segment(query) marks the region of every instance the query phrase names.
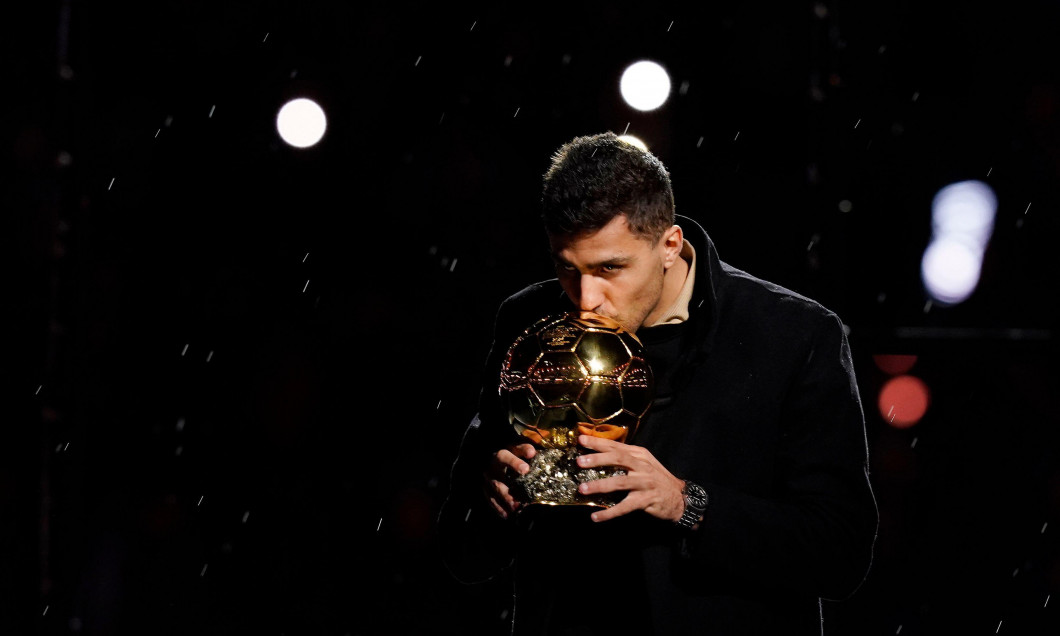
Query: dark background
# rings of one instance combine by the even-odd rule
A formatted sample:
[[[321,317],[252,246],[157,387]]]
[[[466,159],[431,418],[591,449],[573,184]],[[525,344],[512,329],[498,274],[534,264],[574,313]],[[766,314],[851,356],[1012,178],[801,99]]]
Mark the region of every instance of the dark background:
[[[0,26],[6,90],[2,102],[4,344],[0,370],[0,634],[497,634],[510,602],[504,586],[463,587],[453,582],[435,557],[432,530],[462,430],[472,415],[496,304],[524,284],[550,276],[536,210],[542,174],[554,149],[574,136],[609,130],[639,135],[671,170],[678,210],[704,224],[727,262],[822,301],[848,324],[864,405],[881,523],[874,567],[857,595],[824,608],[829,634],[1057,634],[1060,581],[1056,329],[1060,83],[1057,3],[785,2],[734,4],[513,3],[506,7],[400,3],[162,1],[124,4],[52,1],[12,5]],[[954,308],[929,303],[919,283],[919,260],[930,236],[930,199],[941,186],[962,179],[984,179],[999,195],[998,217],[977,293]],[[921,421],[907,430],[889,426],[875,404],[886,374],[873,362],[881,354],[916,354],[913,370],[931,389],[931,405]],[[646,56],[667,65],[675,84],[671,100],[655,113],[638,113],[623,105],[616,86],[623,67]],[[328,111],[328,133],[317,147],[299,150],[280,142],[273,123],[279,105],[294,96],[312,96]],[[622,599],[621,582],[613,582],[599,601]]]

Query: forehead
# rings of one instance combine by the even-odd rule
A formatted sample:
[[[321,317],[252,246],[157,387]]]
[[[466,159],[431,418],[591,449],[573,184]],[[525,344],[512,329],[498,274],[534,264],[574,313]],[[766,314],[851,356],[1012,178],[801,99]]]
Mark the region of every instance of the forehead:
[[[553,256],[567,260],[587,260],[602,261],[611,258],[631,258],[650,251],[654,248],[651,241],[632,232],[627,223],[625,215],[620,215],[611,220],[608,224],[598,230],[572,235],[549,235],[549,242]]]

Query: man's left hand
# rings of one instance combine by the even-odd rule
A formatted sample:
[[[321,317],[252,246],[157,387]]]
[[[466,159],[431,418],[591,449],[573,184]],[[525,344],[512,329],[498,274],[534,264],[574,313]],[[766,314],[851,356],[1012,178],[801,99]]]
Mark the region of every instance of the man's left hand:
[[[634,510],[641,510],[660,519],[677,522],[684,510],[685,502],[683,492],[684,482],[673,475],[645,448],[589,435],[580,435],[577,440],[581,446],[598,452],[580,455],[577,460],[578,465],[583,468],[606,466],[625,469],[626,474],[585,482],[579,486],[579,493],[588,494],[628,491],[627,496],[619,503],[609,508],[593,513],[590,518],[598,522],[624,515]]]

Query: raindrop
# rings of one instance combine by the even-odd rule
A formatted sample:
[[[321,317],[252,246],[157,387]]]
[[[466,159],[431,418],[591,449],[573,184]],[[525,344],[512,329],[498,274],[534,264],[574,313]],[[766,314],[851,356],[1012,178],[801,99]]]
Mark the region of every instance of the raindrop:
[[[701,147],[702,144],[704,140],[704,136],[700,136],[697,142],[696,146],[697,148]]]
[[[186,353],[188,349],[190,343],[186,343],[183,348],[181,353],[181,357],[183,357]]]
[[[383,520],[382,517],[381,517],[378,522],[376,532],[379,532],[380,528],[381,530],[381,525]]]
[[[110,182],[108,186],[107,190],[110,191],[115,182],[116,178],[117,177],[113,177]]]
[[[43,385],[39,385],[37,391],[36,389],[35,395],[39,394],[39,393],[41,390]]]
[[[243,524],[247,523],[248,517],[249,519],[249,510],[245,511],[242,517],[242,522]]]
[[[214,351],[212,350],[210,350],[206,358],[206,362],[210,362],[214,353]]]
[[[202,503],[204,499],[204,495],[202,495],[198,501],[197,506],[201,506]]]
[[[212,105],[209,113],[208,118],[212,118],[213,115],[215,111],[216,105]]]
[[[204,565],[200,573],[200,577],[204,576],[208,566],[208,564],[204,564]]]

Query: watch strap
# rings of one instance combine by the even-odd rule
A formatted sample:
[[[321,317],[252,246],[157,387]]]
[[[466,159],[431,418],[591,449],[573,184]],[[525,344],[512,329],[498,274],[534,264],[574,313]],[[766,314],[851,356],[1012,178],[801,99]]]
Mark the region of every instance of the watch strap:
[[[695,525],[699,523],[706,510],[707,495],[704,490],[698,485],[686,480],[682,492],[684,496],[685,504],[684,509],[680,518],[674,523],[678,526],[685,529],[692,529]]]

